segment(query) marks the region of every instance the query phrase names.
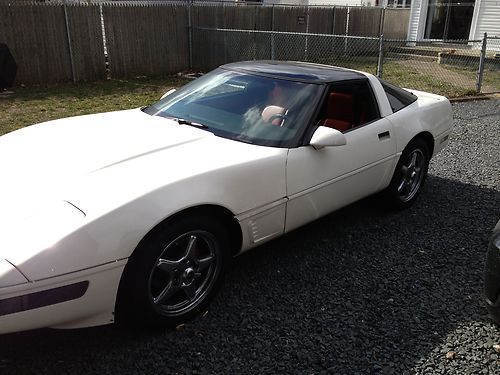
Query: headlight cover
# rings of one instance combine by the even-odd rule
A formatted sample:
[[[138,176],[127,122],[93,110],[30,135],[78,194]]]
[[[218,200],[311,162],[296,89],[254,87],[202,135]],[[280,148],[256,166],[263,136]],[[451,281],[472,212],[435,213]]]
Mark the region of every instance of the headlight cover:
[[[74,231],[80,224],[85,217],[85,213],[73,205],[65,201],[54,201],[39,207],[36,213],[19,222],[14,226],[0,239],[1,243],[0,246],[1,256],[17,267],[19,267],[25,262],[40,252],[51,247],[63,238]]]

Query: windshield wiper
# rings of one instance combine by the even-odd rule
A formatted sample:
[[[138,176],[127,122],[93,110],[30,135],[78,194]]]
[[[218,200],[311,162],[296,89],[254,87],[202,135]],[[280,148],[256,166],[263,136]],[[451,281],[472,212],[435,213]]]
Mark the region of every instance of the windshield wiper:
[[[201,123],[195,122],[190,121],[185,119],[179,118],[170,118],[173,120],[177,122],[181,125],[187,125],[195,127],[204,129],[208,129],[209,128],[208,126]]]

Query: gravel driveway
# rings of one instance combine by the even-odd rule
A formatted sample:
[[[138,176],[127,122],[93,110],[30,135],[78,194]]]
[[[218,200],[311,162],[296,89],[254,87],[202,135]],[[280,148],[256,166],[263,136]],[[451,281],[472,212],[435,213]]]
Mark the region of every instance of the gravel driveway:
[[[0,374],[60,374],[259,373],[352,374],[356,373],[415,374],[500,374],[500,355],[492,346],[500,343],[500,330],[489,319],[481,299],[483,269],[487,240],[494,225],[500,217],[500,100],[491,100],[454,104],[455,134],[448,148],[433,161],[426,187],[420,199],[412,209],[397,214],[381,211],[374,198],[362,201],[237,258],[222,291],[205,316],[175,331],[163,332],[123,332],[112,326],[70,331],[44,330],[0,336]]]

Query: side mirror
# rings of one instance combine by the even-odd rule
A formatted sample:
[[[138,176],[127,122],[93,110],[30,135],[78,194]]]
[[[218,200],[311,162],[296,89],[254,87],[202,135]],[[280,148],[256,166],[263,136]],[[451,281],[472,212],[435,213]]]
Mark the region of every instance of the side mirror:
[[[171,89],[161,96],[160,100],[171,94],[175,92],[177,90],[174,88],[172,89]]]
[[[338,130],[329,127],[319,126],[314,133],[311,139],[310,144],[314,149],[318,150],[325,147],[346,145],[347,141],[345,135]]]

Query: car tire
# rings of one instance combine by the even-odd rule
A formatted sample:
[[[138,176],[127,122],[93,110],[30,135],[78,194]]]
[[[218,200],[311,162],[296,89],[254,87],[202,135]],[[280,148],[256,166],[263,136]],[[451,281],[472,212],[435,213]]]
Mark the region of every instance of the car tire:
[[[385,200],[391,209],[401,210],[410,207],[417,199],[421,192],[425,182],[427,175],[430,157],[430,151],[425,141],[417,138],[409,143],[403,152],[397,164],[391,181],[389,186],[383,193]]]
[[[118,291],[116,307],[116,321],[121,325],[138,325],[154,328],[173,328],[194,318],[204,312],[220,287],[230,259],[228,247],[229,243],[227,231],[221,223],[207,216],[182,217],[162,223],[146,236],[131,256],[125,268]]]

